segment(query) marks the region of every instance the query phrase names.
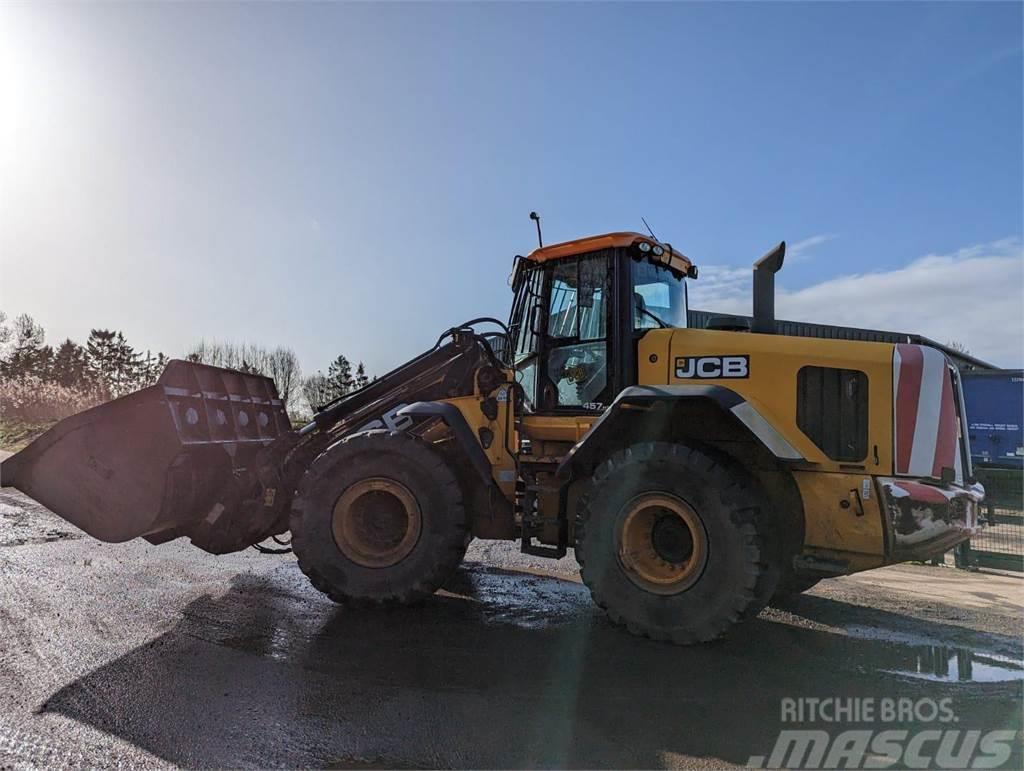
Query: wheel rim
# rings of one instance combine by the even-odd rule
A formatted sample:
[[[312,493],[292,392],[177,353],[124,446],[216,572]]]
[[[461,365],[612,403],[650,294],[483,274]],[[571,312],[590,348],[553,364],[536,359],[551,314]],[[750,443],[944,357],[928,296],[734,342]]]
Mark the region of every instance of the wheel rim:
[[[335,542],[344,555],[354,562],[365,567],[380,568],[395,565],[409,555],[418,541],[422,530],[422,515],[416,499],[404,485],[389,478],[376,477],[363,480],[349,487],[335,503],[332,518],[332,529]]]
[[[682,592],[694,584],[700,576],[707,562],[708,540],[704,526],[694,510],[685,501],[661,492],[636,497],[624,507],[617,533],[617,547],[619,562],[631,581],[646,591],[664,595]]]

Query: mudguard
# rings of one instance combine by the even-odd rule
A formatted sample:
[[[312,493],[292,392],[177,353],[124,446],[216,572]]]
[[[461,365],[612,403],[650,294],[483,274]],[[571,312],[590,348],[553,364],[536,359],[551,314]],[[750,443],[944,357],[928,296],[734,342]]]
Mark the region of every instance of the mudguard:
[[[485,486],[490,487],[493,483],[491,464],[461,412],[451,404],[443,402],[430,402],[420,401],[402,408],[397,414],[419,418],[438,417],[451,429],[458,444]]]
[[[591,463],[601,454],[602,443],[620,430],[620,420],[634,420],[636,411],[648,411],[660,403],[673,403],[683,400],[708,400],[743,425],[780,461],[795,462],[804,460],[802,454],[795,448],[751,405],[732,389],[716,385],[668,385],[663,386],[634,386],[625,388],[585,435],[570,450],[559,466],[557,476],[563,479],[568,478],[575,469]]]

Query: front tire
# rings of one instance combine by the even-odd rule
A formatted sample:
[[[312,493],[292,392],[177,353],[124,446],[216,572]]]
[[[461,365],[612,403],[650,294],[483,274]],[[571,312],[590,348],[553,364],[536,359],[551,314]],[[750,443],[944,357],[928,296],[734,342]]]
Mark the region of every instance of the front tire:
[[[402,433],[374,430],[346,437],[319,456],[302,478],[291,514],[292,545],[300,567],[315,587],[337,602],[360,604],[413,604],[433,594],[458,566],[465,554],[469,532],[459,482],[443,458],[418,439]]]
[[[654,442],[635,445],[613,456],[595,471],[593,484],[580,505],[576,528],[576,553],[584,583],[590,588],[594,601],[605,610],[612,621],[633,633],[678,644],[705,642],[720,637],[734,624],[759,612],[774,588],[765,585],[768,567],[762,559],[762,534],[768,526],[756,490],[745,474],[724,460],[684,445]]]

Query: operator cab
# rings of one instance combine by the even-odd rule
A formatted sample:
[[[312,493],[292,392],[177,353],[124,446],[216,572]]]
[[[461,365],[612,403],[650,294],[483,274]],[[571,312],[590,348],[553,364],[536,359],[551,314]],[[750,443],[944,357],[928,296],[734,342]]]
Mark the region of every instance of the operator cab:
[[[637,233],[612,233],[539,248],[526,257],[516,257],[512,281],[515,296],[510,317],[511,359],[529,409],[540,414],[592,413],[603,411],[623,388],[636,383],[636,342],[651,329],[685,327],[687,322],[686,277],[696,277],[697,271],[690,260],[667,245]]]

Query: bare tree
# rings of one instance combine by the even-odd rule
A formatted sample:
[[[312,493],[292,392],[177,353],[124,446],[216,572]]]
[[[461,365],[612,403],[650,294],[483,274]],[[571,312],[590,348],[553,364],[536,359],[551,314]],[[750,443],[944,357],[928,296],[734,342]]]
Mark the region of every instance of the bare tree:
[[[292,349],[281,347],[270,349],[251,343],[236,343],[201,340],[185,355],[188,360],[267,376],[273,379],[283,402],[288,409],[296,407],[301,395],[302,377],[301,368],[296,354]]]
[[[946,347],[958,353],[966,355],[971,355],[969,348],[963,342],[956,340],[949,340],[945,343]]]
[[[45,333],[42,326],[35,321],[29,314],[23,313],[16,318],[13,323],[14,329],[15,344],[20,347],[37,347],[43,345],[45,338]]]
[[[297,356],[291,348],[277,347],[267,355],[267,373],[275,382],[282,400],[286,406],[292,405],[299,395],[302,379],[301,368]]]
[[[318,372],[303,381],[302,388],[303,399],[311,414],[316,413],[319,407],[328,403],[334,396],[333,389],[327,377],[322,372]]]
[[[239,369],[240,359],[238,352],[239,346],[233,343],[203,340],[193,346],[186,356],[187,360],[232,369]]]

